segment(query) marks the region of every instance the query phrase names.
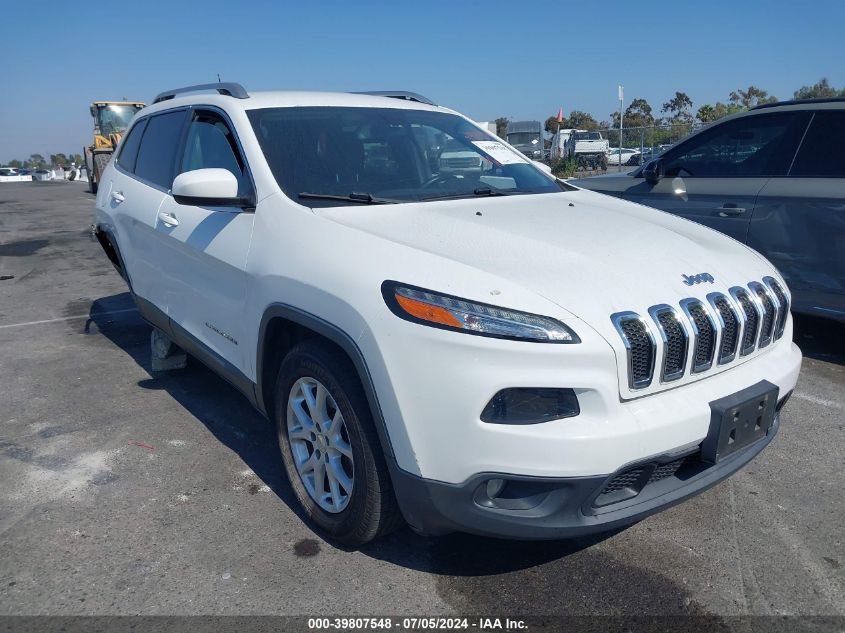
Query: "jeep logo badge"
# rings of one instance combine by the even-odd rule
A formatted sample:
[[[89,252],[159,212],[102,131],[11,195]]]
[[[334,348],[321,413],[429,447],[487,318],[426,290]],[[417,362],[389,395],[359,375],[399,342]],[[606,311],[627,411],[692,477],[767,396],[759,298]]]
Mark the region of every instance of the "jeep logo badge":
[[[701,283],[708,282],[712,284],[715,280],[711,274],[707,273],[702,273],[690,276],[682,274],[683,281],[686,285],[690,286]]]

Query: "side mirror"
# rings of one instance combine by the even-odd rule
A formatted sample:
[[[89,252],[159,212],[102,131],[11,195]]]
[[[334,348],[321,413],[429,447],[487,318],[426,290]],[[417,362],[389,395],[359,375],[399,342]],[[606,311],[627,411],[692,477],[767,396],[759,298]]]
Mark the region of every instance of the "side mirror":
[[[205,168],[182,173],[175,178],[171,189],[171,193],[178,204],[197,206],[235,206],[240,207],[249,206],[250,201],[238,197],[238,182],[235,176],[228,170],[219,168]]]
[[[552,174],[552,167],[547,164],[533,159],[532,163],[538,168],[550,175]]]
[[[655,159],[645,165],[642,172],[643,176],[647,182],[653,185],[657,184],[664,176],[664,165],[661,159]]]

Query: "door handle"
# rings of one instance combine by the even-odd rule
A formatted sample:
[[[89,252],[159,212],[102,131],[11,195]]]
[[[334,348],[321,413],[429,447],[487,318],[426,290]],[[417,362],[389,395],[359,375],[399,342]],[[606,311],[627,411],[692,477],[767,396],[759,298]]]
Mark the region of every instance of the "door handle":
[[[125,198],[122,192],[118,191],[114,191],[112,192],[111,193],[111,197],[114,202],[119,203],[124,202]]]
[[[173,215],[167,212],[161,211],[158,216],[162,223],[169,227],[175,227],[179,225],[178,219]]]
[[[746,212],[746,208],[739,207],[732,203],[726,203],[721,207],[717,210],[719,217],[725,217],[738,216],[743,214]]]

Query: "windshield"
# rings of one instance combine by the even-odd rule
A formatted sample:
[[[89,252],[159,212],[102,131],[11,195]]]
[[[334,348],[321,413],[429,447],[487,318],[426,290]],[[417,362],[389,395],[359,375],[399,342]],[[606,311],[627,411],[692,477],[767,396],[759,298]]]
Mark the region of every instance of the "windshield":
[[[507,136],[508,143],[515,146],[536,145],[540,145],[540,136],[538,132],[515,132],[513,133],[508,133]]]
[[[269,165],[281,189],[292,199],[309,206],[334,206],[374,201],[407,202],[479,195],[497,195],[559,192],[564,188],[538,169],[522,155],[511,150],[498,139],[458,116],[446,113],[409,109],[338,107],[288,107],[251,110],[248,115]],[[335,199],[320,198],[335,195]]]
[[[602,140],[601,134],[598,132],[577,132],[573,134],[574,140]]]
[[[132,118],[141,106],[129,105],[113,105],[101,105],[97,106],[97,114],[98,112],[97,124],[99,128],[99,133],[104,136],[124,132]]]

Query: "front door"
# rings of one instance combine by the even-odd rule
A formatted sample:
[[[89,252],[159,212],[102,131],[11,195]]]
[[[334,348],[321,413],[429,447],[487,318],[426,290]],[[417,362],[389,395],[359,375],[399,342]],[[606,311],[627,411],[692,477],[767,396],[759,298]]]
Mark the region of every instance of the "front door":
[[[178,204],[169,193],[159,208],[157,215],[158,253],[168,315],[176,326],[180,326],[207,348],[245,374],[248,355],[241,344],[245,325],[244,306],[247,289],[246,263],[254,222],[254,214],[251,210],[229,207],[203,207]],[[236,138],[223,114],[215,110],[196,109],[192,112],[180,165],[176,168],[176,174],[203,168],[224,168],[234,174],[239,181],[239,196],[253,198],[251,180]]]
[[[743,242],[747,240],[749,224],[760,192],[772,176],[782,176],[787,173],[809,118],[806,112],[760,113],[732,119],[694,136],[670,150],[660,159],[665,176],[655,185],[642,180],[622,194],[626,198],[670,212],[713,228]]]

